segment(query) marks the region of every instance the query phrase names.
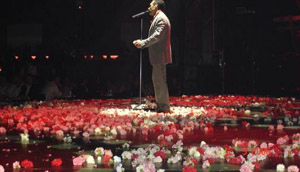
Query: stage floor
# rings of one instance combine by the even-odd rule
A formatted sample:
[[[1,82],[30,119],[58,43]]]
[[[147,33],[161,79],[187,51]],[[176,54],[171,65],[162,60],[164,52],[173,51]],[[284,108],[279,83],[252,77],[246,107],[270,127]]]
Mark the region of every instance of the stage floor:
[[[280,98],[249,96],[184,96],[171,98],[171,113],[158,113],[149,110],[156,105],[148,101],[142,107],[147,110],[138,110],[134,109],[138,102],[134,99],[111,100],[88,100],[37,102],[30,102],[16,106],[6,106],[0,109],[0,163],[6,171],[17,171],[19,161],[21,171],[119,171],[122,167],[126,171],[135,171],[139,170],[148,171],[162,170],[169,171],[245,171],[249,170],[260,171],[275,171],[278,164],[282,164],[287,168],[294,169],[300,167],[299,155],[300,149],[300,101],[292,97]]]

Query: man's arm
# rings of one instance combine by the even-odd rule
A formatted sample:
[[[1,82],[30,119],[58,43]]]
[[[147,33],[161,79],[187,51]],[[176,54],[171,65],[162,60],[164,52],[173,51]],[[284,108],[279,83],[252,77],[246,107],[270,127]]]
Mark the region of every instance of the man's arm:
[[[159,41],[162,37],[163,31],[164,31],[166,27],[166,23],[161,17],[157,23],[157,25],[153,34],[148,37],[147,39],[141,40],[136,40],[132,43],[138,48],[141,48],[148,47],[158,42],[159,42]]]

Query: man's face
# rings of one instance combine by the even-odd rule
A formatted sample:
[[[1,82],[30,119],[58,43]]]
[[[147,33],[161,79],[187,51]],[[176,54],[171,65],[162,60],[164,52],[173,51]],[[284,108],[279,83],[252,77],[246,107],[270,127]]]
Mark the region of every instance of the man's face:
[[[156,2],[152,1],[150,4],[149,9],[148,7],[149,13],[151,16],[154,16],[158,8],[158,5],[154,3]]]

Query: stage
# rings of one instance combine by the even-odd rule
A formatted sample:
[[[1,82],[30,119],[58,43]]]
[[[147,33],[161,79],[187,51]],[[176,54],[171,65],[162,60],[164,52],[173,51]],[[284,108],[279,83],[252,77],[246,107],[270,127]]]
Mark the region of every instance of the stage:
[[[29,102],[14,106],[5,106],[0,109],[0,144],[1,150],[0,163],[6,171],[131,171],[242,171],[273,171],[277,169],[296,170],[300,165],[299,161],[300,151],[300,100],[290,97],[284,97],[280,98],[270,97],[226,95],[214,96],[196,96],[171,97],[171,113],[158,113],[153,110],[154,105],[152,97],[144,98],[145,102],[140,109],[136,108],[139,101],[135,99],[112,99],[55,101],[47,102]]]

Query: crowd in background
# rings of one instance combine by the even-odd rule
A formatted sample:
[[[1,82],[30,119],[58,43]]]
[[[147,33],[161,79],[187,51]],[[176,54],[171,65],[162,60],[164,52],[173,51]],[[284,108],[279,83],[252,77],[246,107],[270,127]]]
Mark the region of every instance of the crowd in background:
[[[91,77],[72,78],[64,74],[62,75],[54,70],[50,70],[50,74],[40,73],[35,65],[30,65],[22,70],[12,73],[0,73],[0,102],[18,102],[38,100],[43,100],[48,101],[56,99],[82,99],[115,98],[130,98],[139,96],[140,83],[140,79],[138,75],[130,74],[124,78],[120,79],[111,77],[102,78],[100,74],[95,73],[95,76]],[[151,83],[151,78],[143,78],[142,87],[142,96],[154,96],[152,81]],[[180,96],[181,92],[179,83],[175,77],[169,79],[170,82],[169,87],[171,96]]]

